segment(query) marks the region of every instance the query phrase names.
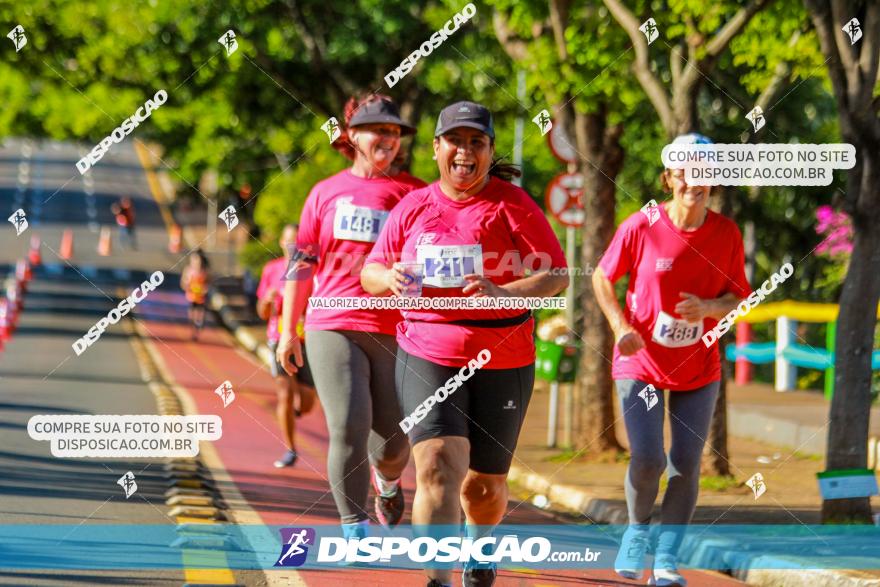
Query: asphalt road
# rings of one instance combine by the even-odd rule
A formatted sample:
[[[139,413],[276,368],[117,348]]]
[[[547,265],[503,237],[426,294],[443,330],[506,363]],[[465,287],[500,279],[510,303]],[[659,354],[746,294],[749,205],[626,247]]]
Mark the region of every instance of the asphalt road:
[[[9,222],[0,231],[0,272],[8,274],[17,259],[26,255],[31,235],[40,234],[45,268],[38,271],[26,294],[26,305],[17,330],[0,356],[0,524],[60,525],[58,541],[74,541],[89,524],[170,524],[162,496],[164,489],[155,459],[61,459],[51,456],[48,443],[33,440],[26,434],[29,417],[39,414],[155,414],[158,406],[143,380],[127,334],[121,323],[109,328],[105,335],[80,357],[70,345],[114,306],[117,290],[137,278],[137,274],[154,266],[169,267],[173,261],[157,254],[97,256],[99,225],[113,223],[109,207],[123,189],[136,197],[143,246],[157,250],[158,239],[164,239],[164,229],[156,205],[148,195],[142,170],[129,146],[121,145],[91,173],[94,179],[87,183],[73,165],[79,150],[59,144],[39,145],[33,142],[9,141],[0,150],[0,201],[5,218],[17,208],[24,208],[30,227],[19,237]],[[8,584],[181,584],[183,571],[1,571],[0,582]],[[69,266],[58,258],[62,232],[67,227],[74,231],[74,255]],[[129,469],[137,473],[139,490],[127,501],[116,481]]]

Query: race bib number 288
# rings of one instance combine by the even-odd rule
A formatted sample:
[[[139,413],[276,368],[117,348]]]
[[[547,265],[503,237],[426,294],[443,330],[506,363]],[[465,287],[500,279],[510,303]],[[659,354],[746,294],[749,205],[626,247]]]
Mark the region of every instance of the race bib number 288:
[[[689,346],[699,341],[703,333],[703,321],[693,323],[674,318],[665,312],[660,311],[655,322],[652,339],[660,345],[671,348],[675,348]]]
[[[334,220],[334,238],[344,240],[350,240],[366,242],[375,242],[390,212],[341,203],[337,205]]]
[[[417,256],[417,262],[424,265],[424,277],[423,284],[436,287],[461,287],[465,285],[464,275],[471,274],[482,274],[483,270],[482,259],[482,247],[479,243],[474,245],[450,245],[446,246],[434,245],[421,245],[416,248]]]

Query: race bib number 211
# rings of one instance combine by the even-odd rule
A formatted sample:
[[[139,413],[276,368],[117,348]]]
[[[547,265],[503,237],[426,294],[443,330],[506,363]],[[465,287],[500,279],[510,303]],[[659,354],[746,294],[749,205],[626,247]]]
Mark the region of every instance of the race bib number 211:
[[[482,255],[482,244],[474,245],[450,245],[446,246],[434,245],[421,245],[416,248],[418,263],[424,264],[424,284],[436,287],[461,287],[465,285],[464,274],[483,274]]]

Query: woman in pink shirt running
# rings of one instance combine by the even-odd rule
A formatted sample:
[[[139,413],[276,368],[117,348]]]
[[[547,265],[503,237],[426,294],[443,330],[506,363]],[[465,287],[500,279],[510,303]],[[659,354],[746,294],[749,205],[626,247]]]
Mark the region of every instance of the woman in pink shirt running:
[[[707,347],[700,338],[751,292],[744,271],[744,254],[741,233],[732,221],[706,208],[711,187],[687,185],[683,169],[664,170],[660,178],[665,191],[673,193],[670,201],[633,214],[621,224],[592,277],[595,294],[616,338],[612,371],[628,435],[631,457],[624,483],[630,521],[615,562],[615,571],[629,579],[641,578],[649,540],[650,519],[664,469],[668,474],[668,484],[661,507],[661,528],[658,534],[651,580],[657,586],[682,586],[686,583],[677,570],[676,557],[684,525],[690,522],[696,505],[699,486],[700,459],[717,398],[721,374],[718,344]],[[664,389],[669,389],[671,444],[668,460],[663,448]],[[618,304],[613,283],[629,273],[625,312]],[[709,138],[693,134],[677,137],[675,144],[711,144]]]
[[[370,516],[366,508],[371,479],[375,492],[374,508],[377,520],[385,526],[395,526],[403,516],[405,503],[400,478],[410,456],[409,443],[397,425],[402,417],[394,387],[395,327],[400,318],[400,312],[318,307],[310,303],[305,320],[306,354],[329,430],[328,479],[346,536],[366,536]],[[400,119],[397,107],[388,97],[372,95],[359,101],[351,99],[346,107],[346,130],[333,145],[353,160],[353,166],[318,183],[311,190],[301,215],[295,259],[303,270],[285,284],[281,336],[276,353],[278,361],[289,374],[303,366],[302,351],[294,328],[305,311],[309,296],[316,302],[335,297],[366,297],[359,280],[360,269],[390,211],[405,194],[426,184],[406,173],[389,174],[400,146],[401,134],[413,134],[415,129]]]
[[[529,309],[487,309],[471,310],[427,309],[404,312],[404,320],[397,325],[398,355],[395,380],[405,415],[400,424],[410,435],[418,475],[412,518],[413,525],[459,526],[461,506],[466,514],[466,532],[472,537],[489,535],[502,518],[507,506],[507,475],[531,394],[534,375],[533,321]],[[423,268],[423,296],[439,303],[455,298],[550,297],[568,286],[568,278],[549,269],[567,267],[561,247],[542,211],[526,192],[510,183],[508,173],[518,171],[493,161],[495,136],[490,112],[474,102],[457,102],[441,111],[433,143],[441,180],[407,195],[392,212],[360,276],[364,289],[375,295],[402,294],[409,276],[396,262],[415,263]],[[495,565],[466,562],[462,579],[464,587],[492,586],[496,575]],[[431,587],[450,585],[451,570],[445,568],[427,569]]]
[[[273,357],[270,367],[272,375],[276,382],[277,397],[276,406],[276,416],[287,447],[284,455],[273,463],[276,468],[280,468],[293,466],[298,458],[295,439],[295,419],[310,412],[314,405],[315,392],[309,383],[308,377],[298,377],[306,374],[307,368],[295,377],[289,376],[275,358],[275,354],[280,336],[280,325],[284,282],[290,259],[290,249],[294,247],[299,226],[295,224],[288,224],[283,227],[279,242],[284,256],[268,262],[264,265],[256,294],[258,299],[256,310],[259,316],[267,322],[267,343]],[[294,398],[298,399],[298,407],[294,408]]]

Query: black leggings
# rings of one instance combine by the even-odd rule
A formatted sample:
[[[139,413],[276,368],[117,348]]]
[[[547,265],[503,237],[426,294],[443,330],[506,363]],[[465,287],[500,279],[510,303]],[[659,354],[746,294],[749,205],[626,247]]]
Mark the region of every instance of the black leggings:
[[[460,387],[447,385],[448,380],[463,371],[465,376],[471,371],[467,368],[447,367],[412,355],[398,347],[395,374],[397,392],[405,416],[419,415],[410,419],[413,427],[409,431],[410,442],[414,445],[423,440],[445,436],[461,436],[470,440],[470,469],[484,474],[506,474],[509,470],[531,395],[534,381],[534,364],[512,369],[475,369],[472,375]],[[430,396],[445,398],[424,409],[416,410]],[[451,393],[435,393],[441,388],[449,389],[456,387]]]

